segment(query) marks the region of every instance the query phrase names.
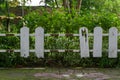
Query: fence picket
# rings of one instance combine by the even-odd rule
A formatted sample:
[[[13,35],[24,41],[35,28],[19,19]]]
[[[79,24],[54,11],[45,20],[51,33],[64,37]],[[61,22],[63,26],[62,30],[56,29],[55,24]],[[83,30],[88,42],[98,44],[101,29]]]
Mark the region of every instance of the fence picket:
[[[102,57],[102,28],[100,27],[95,27],[94,30],[94,37],[93,50],[93,57]]]
[[[89,54],[89,50],[88,37],[88,29],[84,27],[79,29],[79,33],[80,45],[80,53],[81,57],[89,57],[90,55]]]
[[[20,42],[21,52],[20,50],[21,54],[21,57],[28,57],[29,55],[29,28],[25,27],[23,27],[22,29],[21,27],[20,34]]]
[[[42,27],[38,27],[37,29],[36,27],[35,34],[35,52],[37,57],[40,58],[44,58],[44,29]]]
[[[109,56],[108,54],[109,58],[116,58],[117,56],[117,51],[118,45],[117,47],[117,42],[118,38],[117,40],[118,32],[117,28],[113,27],[109,29]]]

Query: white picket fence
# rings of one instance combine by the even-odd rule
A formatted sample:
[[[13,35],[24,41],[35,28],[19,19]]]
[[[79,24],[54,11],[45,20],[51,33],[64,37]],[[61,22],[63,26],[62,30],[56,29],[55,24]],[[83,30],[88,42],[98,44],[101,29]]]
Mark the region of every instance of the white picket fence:
[[[44,34],[44,29],[41,27],[39,27],[35,29],[35,33],[33,34],[29,34],[29,28],[27,27],[23,27],[22,29],[21,27],[20,34],[0,34],[0,36],[19,36],[20,38],[20,49],[18,50],[14,50],[6,49],[8,50],[3,49],[5,50],[0,50],[0,52],[20,52],[22,58],[23,57],[28,57],[30,52],[35,52],[36,56],[39,58],[44,58],[44,52],[76,52],[80,53],[81,58],[91,57],[90,56],[90,52],[93,52],[93,57],[102,57],[102,47],[103,41],[102,41],[103,36],[107,36],[109,37],[108,39],[109,43],[108,50],[108,57],[111,58],[116,58],[118,54],[116,53],[120,52],[120,50],[118,48],[118,36],[120,36],[120,34],[118,34],[118,32],[117,28],[113,27],[109,29],[109,34],[103,34],[102,29],[101,27],[95,27],[94,29],[94,33],[92,34],[93,33],[88,33],[88,29],[85,27],[80,28],[79,30],[79,34]],[[44,49],[44,37],[46,36],[77,36],[79,37],[80,45],[80,49],[78,50],[73,50],[69,49],[69,50],[64,49],[64,50],[59,49],[58,51],[58,49],[54,50],[48,49]],[[34,50],[30,50],[29,47],[29,37],[31,36],[35,36],[35,48]],[[93,50],[90,50],[89,47],[89,36],[93,36],[94,37],[93,46]]]

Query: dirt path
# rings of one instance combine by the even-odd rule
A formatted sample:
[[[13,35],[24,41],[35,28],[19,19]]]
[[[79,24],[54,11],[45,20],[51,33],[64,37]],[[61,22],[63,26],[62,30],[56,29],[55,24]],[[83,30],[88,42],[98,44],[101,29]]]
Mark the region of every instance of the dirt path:
[[[0,69],[0,80],[120,80],[120,69],[116,69],[104,68],[82,68],[79,67],[75,68],[33,68],[29,69],[31,68],[25,69]]]
[[[36,77],[51,78],[59,79],[72,80],[120,80],[120,74],[119,70],[115,69],[104,69],[90,68],[84,69],[80,68],[82,69],[73,69],[59,70],[58,68],[58,72],[51,72],[47,73],[49,72],[39,73],[35,73],[34,76]]]

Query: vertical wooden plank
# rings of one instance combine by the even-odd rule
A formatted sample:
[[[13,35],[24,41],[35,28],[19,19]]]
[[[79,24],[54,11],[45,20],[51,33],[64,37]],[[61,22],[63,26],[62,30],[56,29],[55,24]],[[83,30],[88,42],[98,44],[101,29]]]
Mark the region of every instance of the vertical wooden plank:
[[[117,56],[117,50],[118,46],[117,43],[118,37],[117,39],[118,33],[118,32],[117,28],[113,27],[109,29],[109,56],[108,54],[109,58],[116,58]]]
[[[100,27],[95,27],[94,30],[94,36],[93,49],[93,57],[102,57],[102,28]]]
[[[81,57],[89,57],[90,55],[89,54],[89,50],[88,37],[88,29],[84,27],[79,29],[79,33],[80,45],[80,53]]]
[[[21,57],[28,57],[29,55],[29,28],[25,27],[23,27],[22,29],[21,27],[20,34],[20,42],[21,52],[20,50],[21,54]]]
[[[42,27],[38,27],[37,29],[36,27],[35,34],[35,52],[37,57],[40,58],[44,58],[44,29]]]

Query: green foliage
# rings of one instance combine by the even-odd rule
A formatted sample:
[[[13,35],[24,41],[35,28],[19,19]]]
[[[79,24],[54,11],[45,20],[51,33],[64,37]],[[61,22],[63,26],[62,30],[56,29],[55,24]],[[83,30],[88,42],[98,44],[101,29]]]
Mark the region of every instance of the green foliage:
[[[51,13],[45,12],[44,12],[41,14],[40,14],[37,12],[32,12],[25,16],[25,19],[27,23],[27,26],[30,27],[31,32],[34,32],[35,28],[39,26],[39,25],[43,27],[44,28],[46,32],[53,33],[61,32],[68,33],[78,32],[78,29],[81,27],[86,27],[91,30],[93,30],[94,27],[99,26],[100,26],[105,30],[107,29],[108,31],[109,28],[114,26],[119,28],[120,24],[120,20],[118,15],[114,13],[104,12],[81,12],[81,14],[80,15],[74,12],[71,14],[69,14],[65,12],[61,9],[60,10],[56,10]]]

